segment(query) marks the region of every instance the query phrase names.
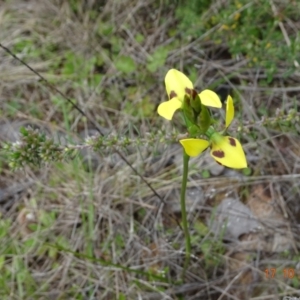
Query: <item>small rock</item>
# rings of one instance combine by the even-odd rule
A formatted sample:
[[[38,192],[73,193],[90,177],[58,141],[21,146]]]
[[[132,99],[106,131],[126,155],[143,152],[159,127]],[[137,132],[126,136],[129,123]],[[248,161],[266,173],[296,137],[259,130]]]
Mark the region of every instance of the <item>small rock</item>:
[[[249,208],[239,201],[233,198],[225,198],[216,208],[214,220],[210,226],[215,235],[220,235],[224,232],[223,239],[231,239],[236,240],[242,235],[256,230],[260,228],[259,222],[257,221]]]
[[[204,195],[202,188],[198,187],[190,187],[192,188],[187,188],[186,193],[186,211],[190,211],[203,208],[205,198]],[[167,198],[167,202],[170,207],[167,207],[168,211],[172,211],[174,213],[180,213],[181,211],[180,198],[180,190],[175,189],[177,190],[173,190]]]

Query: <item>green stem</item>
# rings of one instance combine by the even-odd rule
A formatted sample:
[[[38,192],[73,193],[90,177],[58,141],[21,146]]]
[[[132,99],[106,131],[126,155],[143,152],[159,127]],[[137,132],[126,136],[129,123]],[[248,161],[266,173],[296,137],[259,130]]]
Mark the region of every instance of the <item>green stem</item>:
[[[183,170],[182,183],[180,200],[181,204],[181,208],[182,222],[185,238],[185,248],[186,252],[185,257],[185,262],[183,270],[182,277],[184,280],[185,273],[188,266],[190,260],[191,248],[191,244],[189,231],[188,224],[187,216],[185,199],[187,182],[188,177],[189,157],[185,152],[183,149]]]

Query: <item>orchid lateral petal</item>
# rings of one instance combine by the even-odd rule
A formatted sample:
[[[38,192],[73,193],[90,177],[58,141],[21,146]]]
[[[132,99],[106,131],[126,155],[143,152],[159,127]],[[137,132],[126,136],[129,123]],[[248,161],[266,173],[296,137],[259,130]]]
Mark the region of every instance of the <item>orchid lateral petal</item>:
[[[181,72],[175,69],[170,69],[167,73],[165,79],[165,83],[167,92],[169,99],[173,99],[173,96],[177,97],[180,101],[183,101],[185,94],[189,91],[193,90],[193,85],[189,78]]]
[[[227,98],[226,109],[226,130],[229,127],[234,117],[234,109],[233,100],[231,96],[229,94]]]
[[[191,156],[192,157],[197,156],[203,152],[209,145],[209,143],[207,140],[199,139],[183,139],[179,141],[183,147],[187,155]]]
[[[210,153],[213,158],[222,165],[230,168],[237,169],[247,168],[247,163],[244,151],[239,141],[232,137],[228,136],[214,135],[212,138],[211,150]]]
[[[172,120],[172,118],[174,114],[177,109],[181,108],[182,104],[182,102],[176,97],[175,97],[168,101],[166,101],[164,102],[159,105],[157,110],[158,114],[168,120]]]
[[[212,107],[221,108],[222,106],[222,104],[218,95],[214,92],[210,90],[206,89],[207,90],[202,91],[199,95],[201,102],[203,105]]]

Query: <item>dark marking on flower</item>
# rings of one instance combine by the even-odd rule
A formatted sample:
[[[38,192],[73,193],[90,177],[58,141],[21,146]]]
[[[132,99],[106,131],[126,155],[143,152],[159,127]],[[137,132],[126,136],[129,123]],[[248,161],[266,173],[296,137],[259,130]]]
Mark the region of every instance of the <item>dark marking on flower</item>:
[[[191,95],[194,100],[197,96],[197,94],[196,90],[193,89]]]
[[[228,139],[231,146],[236,147],[236,142],[234,138],[230,137]]]
[[[177,95],[175,91],[171,91],[169,96],[170,100],[175,97],[177,97]]]
[[[195,99],[197,97],[197,93],[196,90],[188,88],[185,88],[185,91],[187,95],[188,95],[193,99]]]
[[[219,158],[224,158],[225,156],[225,155],[224,151],[220,150],[216,150],[212,152],[212,155]]]
[[[185,88],[185,92],[189,95],[191,96],[192,94],[192,90],[188,88]]]
[[[223,166],[223,164],[217,161],[216,161],[219,165]]]

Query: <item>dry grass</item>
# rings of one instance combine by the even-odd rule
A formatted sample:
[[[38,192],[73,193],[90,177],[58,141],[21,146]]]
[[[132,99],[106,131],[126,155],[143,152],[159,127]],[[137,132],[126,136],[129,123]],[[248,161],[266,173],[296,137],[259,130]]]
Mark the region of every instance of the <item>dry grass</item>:
[[[164,205],[116,154],[84,153],[85,159],[92,158],[92,169],[87,169],[82,160],[48,165],[40,169],[10,172],[4,160],[0,180],[0,203],[1,207],[0,234],[1,241],[0,264],[2,275],[0,282],[0,299],[233,299],[280,299],[285,295],[298,295],[300,273],[299,258],[299,143],[297,124],[288,131],[253,125],[250,132],[241,136],[252,172],[251,176],[219,167],[208,157],[192,160],[187,203],[193,244],[193,255],[185,280],[181,280],[184,257],[184,238],[174,219],[180,220],[179,193],[181,178],[181,148],[177,145],[157,145],[149,150],[142,146],[123,153],[166,201]],[[216,46],[208,37],[223,24],[216,24],[205,34],[191,40],[176,30],[180,22],[174,18],[176,6],[172,1],[75,1],[0,1],[0,42],[12,50],[83,108],[86,114],[108,131],[132,137],[143,136],[161,129],[168,131],[174,126],[159,119],[155,111],[156,106],[165,99],[163,81],[166,71],[172,67],[196,66],[196,83],[200,88],[211,86],[223,93],[231,92],[237,101],[238,115],[235,126],[252,121],[260,121],[263,112],[275,115],[278,106],[285,112],[299,103],[299,69],[288,76],[284,76],[289,66],[282,60],[271,83],[266,84],[266,70],[251,67],[246,57],[232,57],[229,53],[225,41]],[[16,141],[19,126],[33,124],[64,142],[70,135],[75,142],[94,129],[89,122],[55,93],[47,88],[32,72],[1,50],[0,57],[1,140]],[[229,195],[248,206],[261,225],[257,232],[247,232],[233,239],[223,235],[213,236],[211,222],[216,213],[213,208]],[[300,27],[298,21],[283,18],[280,30],[284,27],[282,43]],[[157,49],[168,49],[166,61],[153,72],[149,64]],[[223,1],[213,1],[207,12],[207,19],[223,6]],[[277,268],[275,278],[266,278],[265,268]],[[294,279],[284,278],[283,269],[294,269]],[[117,64],[125,58],[132,60],[124,67]],[[211,170],[209,178],[203,178],[202,170]],[[243,226],[244,215],[236,226]],[[134,63],[133,72],[125,71]],[[272,8],[281,7],[275,0]]]

